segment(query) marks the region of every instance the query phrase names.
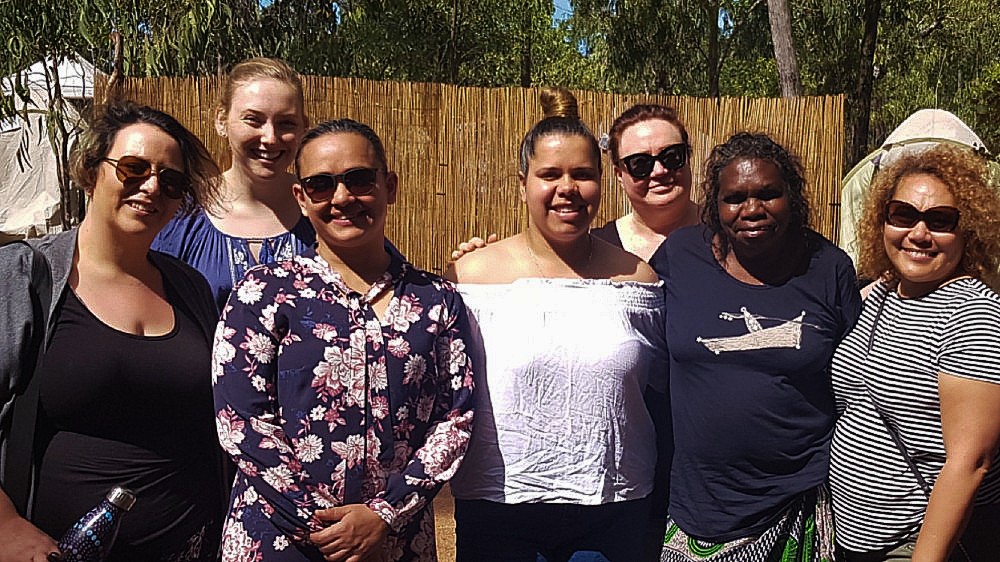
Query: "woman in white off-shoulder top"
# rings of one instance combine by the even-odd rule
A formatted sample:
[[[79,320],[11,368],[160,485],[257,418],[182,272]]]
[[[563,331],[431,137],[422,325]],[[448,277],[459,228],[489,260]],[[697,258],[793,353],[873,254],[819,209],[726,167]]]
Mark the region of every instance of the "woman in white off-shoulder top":
[[[541,94],[545,117],[528,132],[520,146],[519,184],[529,217],[526,231],[462,257],[445,274],[458,284],[482,337],[486,379],[478,383],[477,418],[464,464],[452,481],[459,561],[641,561],[657,455],[655,427],[643,397],[650,388],[665,393],[666,369],[662,288],[654,271],[638,257],[588,235],[600,202],[600,151],[595,138],[577,116],[576,101],[566,90],[546,90]]]

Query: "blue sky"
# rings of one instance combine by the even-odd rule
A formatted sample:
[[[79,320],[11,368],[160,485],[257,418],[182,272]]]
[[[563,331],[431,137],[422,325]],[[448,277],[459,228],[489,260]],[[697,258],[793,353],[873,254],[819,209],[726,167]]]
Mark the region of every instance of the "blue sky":
[[[570,4],[570,0],[554,0],[554,13],[553,18],[555,22],[558,22],[567,19],[572,13],[572,9]]]

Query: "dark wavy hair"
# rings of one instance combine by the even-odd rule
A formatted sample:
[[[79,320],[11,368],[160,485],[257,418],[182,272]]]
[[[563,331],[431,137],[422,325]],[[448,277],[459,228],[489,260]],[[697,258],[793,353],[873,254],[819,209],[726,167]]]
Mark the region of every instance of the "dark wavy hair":
[[[95,108],[87,127],[83,132],[71,155],[70,177],[77,186],[90,193],[95,186],[98,168],[107,156],[119,132],[130,125],[142,123],[152,125],[162,130],[178,143],[184,166],[184,172],[191,180],[191,191],[184,197],[181,208],[185,213],[199,207],[215,205],[218,201],[220,170],[203,143],[171,115],[156,109],[125,100],[116,100]]]
[[[772,163],[777,167],[784,183],[791,211],[790,228],[805,237],[810,228],[810,213],[809,204],[805,194],[804,168],[797,157],[766,134],[760,133],[739,132],[733,135],[724,143],[714,147],[706,163],[705,176],[702,186],[704,205],[702,211],[702,220],[719,241],[721,256],[727,255],[730,248],[730,241],[724,236],[719,214],[720,175],[722,171],[733,162],[744,160],[760,160]]]
[[[383,173],[387,171],[387,157],[382,141],[372,128],[367,125],[348,118],[329,120],[321,123],[306,132],[300,143],[295,156],[294,165],[296,176],[300,169],[300,157],[305,146],[317,138],[330,134],[347,133],[356,134],[366,139],[374,149]]]
[[[903,155],[894,163],[876,173],[864,203],[862,216],[858,224],[858,274],[871,279],[883,277],[895,281],[899,277],[886,253],[884,244],[885,206],[893,197],[900,183],[904,178],[915,175],[930,175],[945,185],[955,200],[960,216],[958,231],[963,237],[965,247],[959,267],[960,272],[979,279],[996,290],[1000,290],[998,271],[1000,264],[1000,197],[990,181],[991,175],[986,161],[973,150],[951,145],[941,144],[925,150]]]
[[[527,132],[520,145],[519,156],[519,170],[523,176],[527,174],[529,161],[535,155],[535,146],[540,139],[551,134],[555,134],[581,137],[588,141],[599,173],[601,172],[601,152],[598,142],[590,130],[579,117],[577,99],[567,90],[559,88],[542,90],[540,97],[544,117]]]

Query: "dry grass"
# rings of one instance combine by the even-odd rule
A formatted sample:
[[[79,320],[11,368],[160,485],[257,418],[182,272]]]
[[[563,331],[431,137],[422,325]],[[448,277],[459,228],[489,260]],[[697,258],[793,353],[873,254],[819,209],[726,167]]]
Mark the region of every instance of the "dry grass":
[[[453,499],[447,484],[437,496],[434,503],[438,558],[440,562],[454,562],[455,558],[454,507]]]

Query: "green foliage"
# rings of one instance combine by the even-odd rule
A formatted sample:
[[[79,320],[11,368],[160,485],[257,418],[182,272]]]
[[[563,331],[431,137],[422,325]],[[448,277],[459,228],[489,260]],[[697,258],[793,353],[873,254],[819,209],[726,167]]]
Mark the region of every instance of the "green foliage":
[[[706,96],[773,96],[779,93],[765,0],[572,0],[573,15],[554,26],[552,0],[275,0],[264,8],[255,0],[0,0],[0,31],[6,56],[0,59],[0,75],[8,75],[44,58],[79,53],[107,73],[112,70],[111,32],[120,32],[124,41],[123,65],[126,76],[181,75],[218,72],[251,55],[283,56],[303,73],[486,86],[552,85],[620,92],[646,92]],[[794,41],[804,90],[808,94],[854,93],[860,71],[876,73],[870,143],[877,143],[905,117],[920,107],[944,107],[964,118],[994,149],[1000,151],[1000,4],[995,0],[882,0],[875,68],[860,69],[863,0],[791,0]],[[0,118],[19,109],[17,94],[0,98]]]

